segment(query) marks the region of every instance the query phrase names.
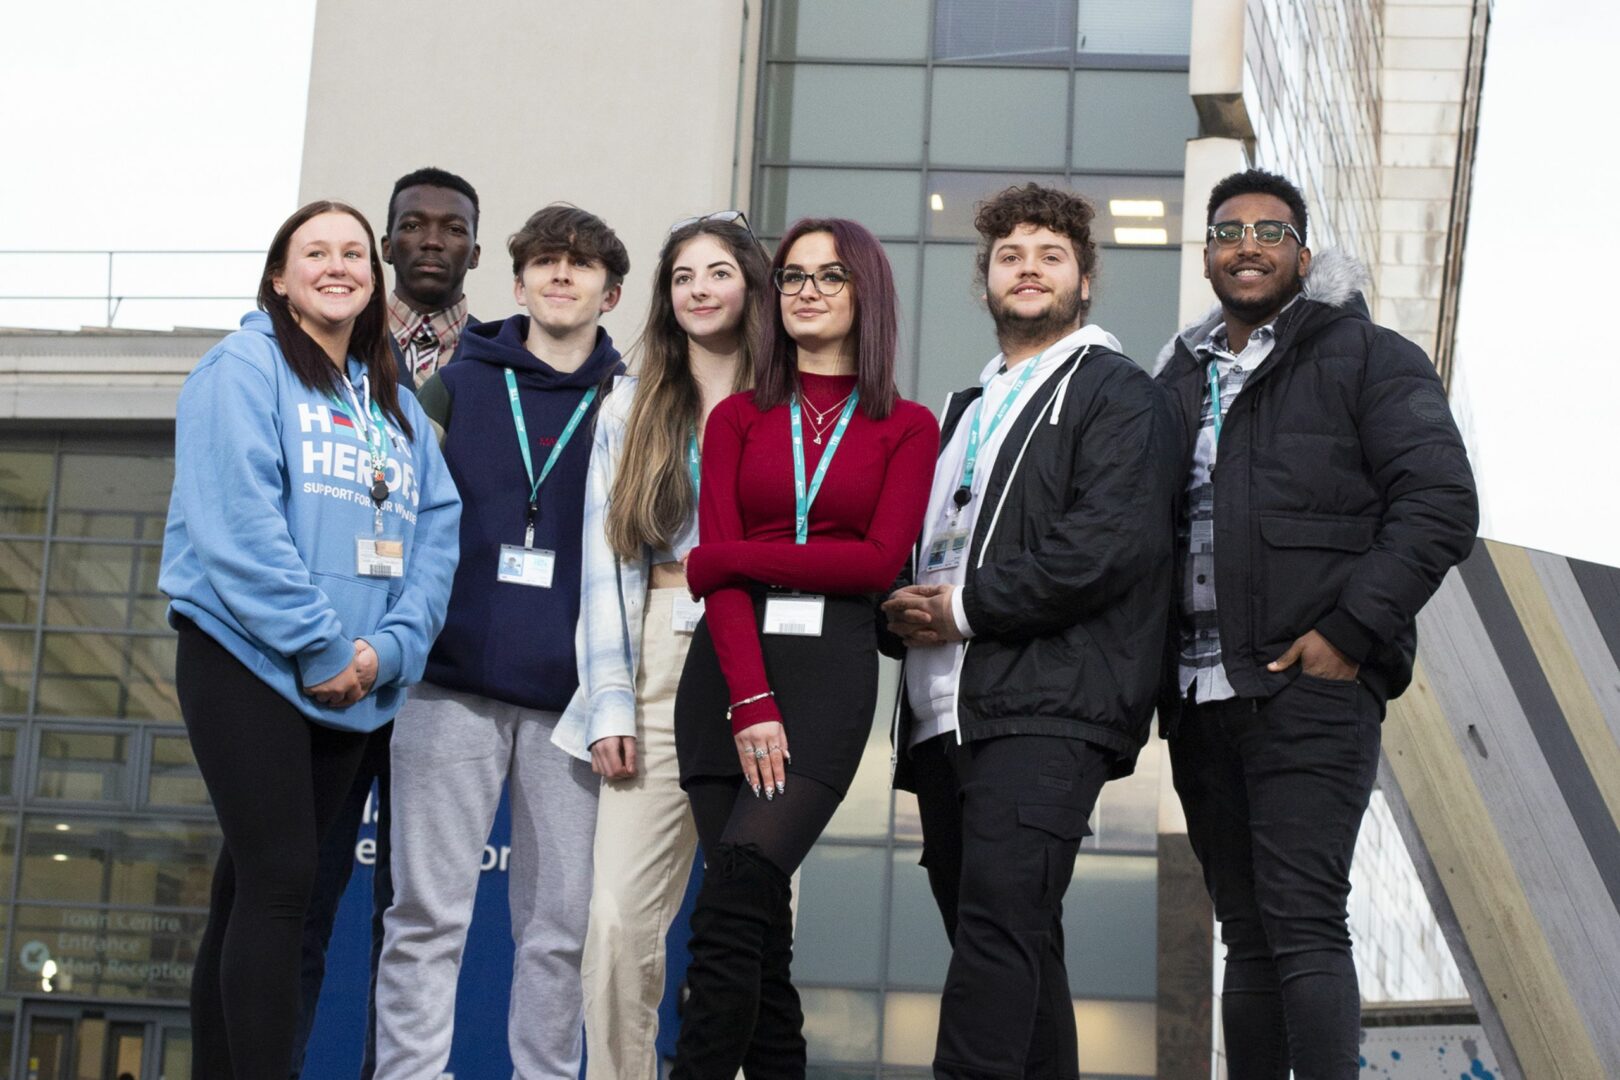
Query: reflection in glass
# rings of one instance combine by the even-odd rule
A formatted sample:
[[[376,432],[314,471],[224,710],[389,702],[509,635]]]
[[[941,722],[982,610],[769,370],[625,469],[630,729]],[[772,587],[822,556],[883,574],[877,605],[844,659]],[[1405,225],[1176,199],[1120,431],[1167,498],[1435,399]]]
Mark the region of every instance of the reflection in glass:
[[[1016,4],[1001,0],[938,0],[935,18],[934,59],[982,62],[1067,65],[1075,30],[1075,0],[1021,0]]]
[[[57,536],[155,540],[162,538],[173,477],[173,457],[124,454],[63,453],[54,531]]]
[[[124,628],[130,625],[132,605],[136,600],[167,605],[156,589],[156,574],[161,561],[161,547],[58,542],[53,544],[48,588],[46,621],[48,625],[112,628]]]
[[[1065,959],[1073,995],[1150,998],[1156,995],[1157,903],[1157,858],[1082,853],[1077,859],[1074,876],[1064,900]]]
[[[893,876],[891,890],[888,983],[905,988],[935,991],[942,990],[950,957],[950,948],[943,921],[931,891],[926,870],[919,864],[920,850],[913,847],[897,848],[892,854]]]
[[[767,234],[779,235],[800,217],[840,216],[856,219],[877,235],[916,235],[921,197],[921,176],[916,171],[809,168],[762,168],[758,198],[761,228]]]
[[[32,623],[36,617],[44,545],[42,541],[24,540],[0,540],[0,623]]]
[[[1118,169],[1180,172],[1185,166],[1185,141],[1198,137],[1198,120],[1188,92],[1188,75],[1184,72],[1156,72],[1079,70],[1074,77],[1073,166],[1079,169]],[[1181,187],[1178,178],[1175,189],[1179,202]]]
[[[40,730],[37,774],[34,793],[37,798],[79,802],[122,802],[128,795],[128,736],[121,733],[108,733],[55,729]]]
[[[1087,1074],[1105,1074],[1118,1077],[1154,1077],[1157,1071],[1157,1007],[1150,1002],[1088,1001],[1076,1000],[1075,1008],[1080,1070]]]
[[[800,994],[809,1059],[813,1061],[846,1062],[871,1062],[877,1057],[878,994],[841,989],[802,988]]]
[[[1064,190],[1073,189],[1061,174],[1047,174],[1031,172],[973,172],[940,170],[929,172],[929,207],[927,231],[930,238],[970,240],[977,243],[980,237],[974,226],[977,204],[990,198],[1010,187],[1030,182]]]
[[[195,761],[188,739],[184,735],[160,736],[152,737],[150,756],[147,803],[156,806],[202,807],[209,805],[209,796]]]
[[[62,996],[111,997],[183,1002],[188,998],[196,951],[206,922],[206,914],[133,910],[21,905],[17,909],[16,939],[38,943],[32,951],[15,950],[7,970],[7,990],[37,993],[42,989],[40,968],[44,958],[54,962],[51,991]]]
[[[926,57],[929,0],[884,0],[880,5],[867,0],[777,0],[766,8],[770,13],[769,51],[772,58],[922,59]]]
[[[0,630],[0,712],[18,714],[27,711],[34,657],[35,634],[31,631]]]
[[[0,534],[44,535],[45,519],[54,465],[54,456],[51,452],[0,448]]]
[[[886,1064],[918,1066],[928,1066],[933,1060],[939,1018],[940,996],[936,994],[891,991],[885,995],[885,1014],[882,1061]]]
[[[1060,71],[961,68],[937,68],[932,87],[929,159],[944,166],[969,165],[1039,168],[1063,168],[1065,147],[1065,99],[1068,92],[1068,73]]]
[[[1119,54],[1186,56],[1190,51],[1191,23],[1191,0],[1080,0],[1075,50],[1082,55]]]
[[[176,640],[173,636],[126,636],[79,633],[46,633],[40,670],[37,707],[40,714],[108,718],[139,718],[180,722],[180,717],[173,677]]]
[[[917,164],[922,158],[924,68],[872,67],[797,64],[771,66],[766,78],[766,157],[771,161],[890,164]],[[859,116],[859,123],[849,122],[852,114]]]
[[[884,877],[887,860],[885,848],[822,844],[813,849],[801,868],[796,938],[817,943],[814,949],[796,949],[793,966],[794,978],[809,983],[873,985],[880,972]]]
[[[26,899],[206,909],[211,872],[219,847],[219,833],[213,822],[95,817],[91,818],[30,814],[25,823],[19,896]]]

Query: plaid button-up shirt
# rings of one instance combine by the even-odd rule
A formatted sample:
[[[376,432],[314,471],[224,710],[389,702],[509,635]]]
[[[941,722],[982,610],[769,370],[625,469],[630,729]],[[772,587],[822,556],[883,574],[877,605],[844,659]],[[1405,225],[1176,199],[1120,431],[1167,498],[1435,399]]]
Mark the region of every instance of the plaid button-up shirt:
[[[468,302],[464,296],[450,307],[424,315],[415,311],[394,293],[388,295],[388,315],[389,329],[405,359],[406,364],[419,384],[435,372],[441,364],[452,357],[468,320]]]

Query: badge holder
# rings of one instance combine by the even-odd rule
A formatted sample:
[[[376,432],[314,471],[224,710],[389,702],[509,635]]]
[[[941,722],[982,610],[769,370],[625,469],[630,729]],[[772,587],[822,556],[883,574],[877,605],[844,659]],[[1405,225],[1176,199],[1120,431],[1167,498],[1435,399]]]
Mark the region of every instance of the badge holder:
[[[534,532],[534,519],[537,507],[536,502],[530,501],[524,543],[521,547],[508,544],[501,545],[497,567],[497,582],[542,588],[552,587],[556,556],[554,551],[533,548]]]
[[[817,637],[822,635],[826,596],[793,592],[789,593],[772,593],[767,595],[761,633],[776,635]]]
[[[694,600],[684,594],[675,598],[672,611],[671,628],[674,633],[693,634],[705,612],[703,600]]]
[[[402,578],[404,574],[404,550],[403,539],[383,539],[384,527],[383,507],[388,497],[388,490],[383,469],[374,466],[373,481],[369,494],[374,504],[373,535],[360,534],[356,538],[356,576],[382,578]]]

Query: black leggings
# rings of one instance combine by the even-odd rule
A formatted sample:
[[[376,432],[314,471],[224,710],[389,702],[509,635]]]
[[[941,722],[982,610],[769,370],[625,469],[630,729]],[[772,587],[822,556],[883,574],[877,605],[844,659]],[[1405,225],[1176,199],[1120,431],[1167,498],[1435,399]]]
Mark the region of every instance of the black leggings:
[[[687,791],[705,860],[723,843],[742,847],[751,846],[786,876],[791,876],[799,867],[841,803],[842,795],[830,786],[805,776],[790,772],[785,792],[771,800],[755,795],[749,785],[739,777],[695,777],[687,782]]]
[[[300,1006],[300,958],[305,914],[315,878],[321,839],[347,794],[368,736],[315,725],[189,620],[180,619],[176,671],[178,697],[194,753],[225,837],[213,880],[209,919],[196,959],[191,1001],[195,1076],[202,1080],[287,1080]]]

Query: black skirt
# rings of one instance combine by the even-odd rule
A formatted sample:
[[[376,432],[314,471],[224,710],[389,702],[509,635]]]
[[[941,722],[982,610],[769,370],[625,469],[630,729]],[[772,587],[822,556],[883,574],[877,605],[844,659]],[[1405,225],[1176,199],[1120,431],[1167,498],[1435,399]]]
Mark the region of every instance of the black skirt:
[[[760,635],[767,678],[783,719],[791,754],[790,775],[805,775],[845,794],[859,764],[873,724],[878,691],[877,602],[872,596],[827,596],[821,636]],[[726,711],[731,698],[705,619],[696,628],[678,689],[675,708],[675,736],[682,787],[696,777],[741,778],[742,771]],[[756,627],[763,619],[764,593],[755,598]]]

